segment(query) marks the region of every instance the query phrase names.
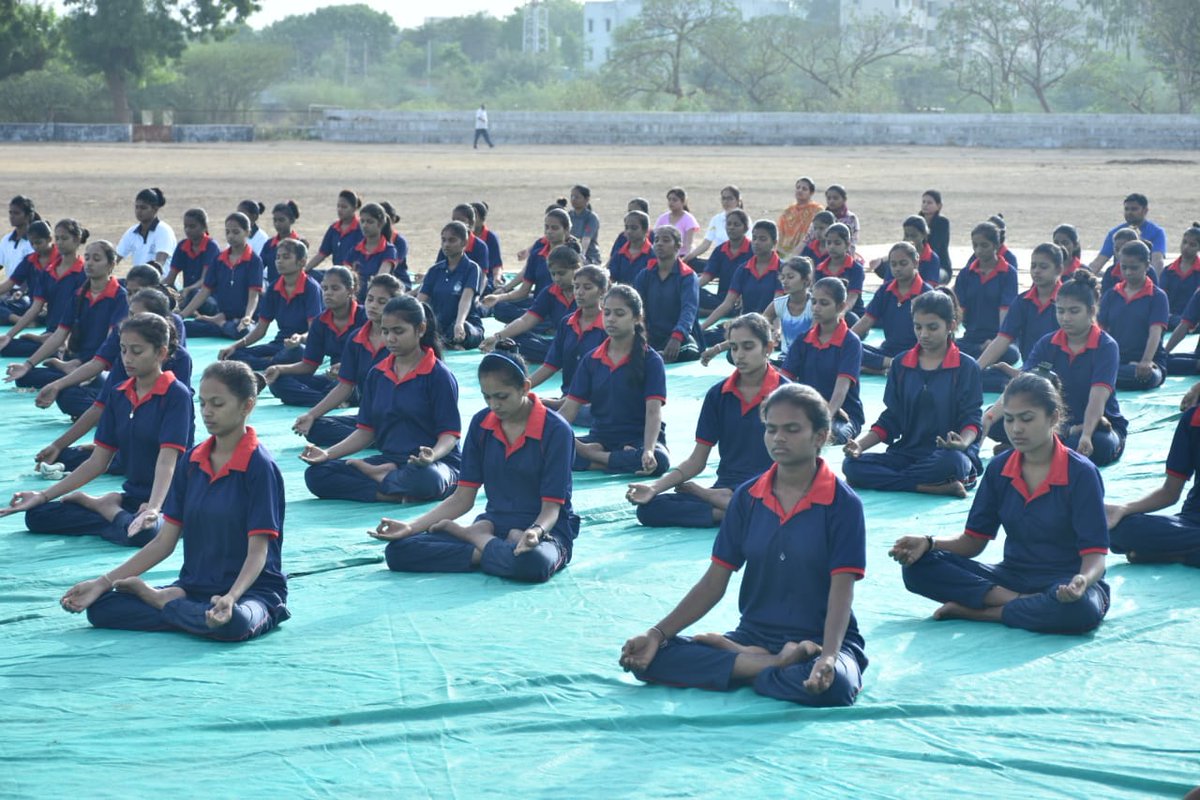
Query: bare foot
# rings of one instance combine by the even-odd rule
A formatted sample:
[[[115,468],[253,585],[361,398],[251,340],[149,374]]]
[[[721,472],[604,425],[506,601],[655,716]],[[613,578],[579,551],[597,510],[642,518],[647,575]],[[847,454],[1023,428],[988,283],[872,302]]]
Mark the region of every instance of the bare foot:
[[[88,509],[104,517],[107,521],[111,522],[119,512],[123,510],[121,505],[122,495],[116,492],[109,493],[96,497],[91,496],[81,492],[74,492],[63,497],[61,501],[73,503]]]
[[[186,593],[182,588],[174,586],[158,589],[151,587],[141,577],[131,577],[113,581],[113,587],[116,591],[133,594],[149,605],[160,610],[170,601],[184,597]]]
[[[712,632],[695,635],[691,638],[695,641],[719,649],[740,653],[769,655],[769,650],[762,647],[742,645],[729,639],[723,634]]]
[[[778,666],[783,667],[808,661],[820,655],[821,651],[821,646],[810,640],[805,640],[800,642],[789,642],[785,644],[778,654]]]
[[[381,482],[393,471],[397,469],[396,465],[389,462],[381,464],[371,464],[362,459],[348,459],[346,463],[359,471],[372,480],[377,482]]]
[[[954,480],[936,484],[921,484],[916,487],[916,492],[930,494],[963,498],[967,498],[967,491],[964,485],[961,481]]]
[[[988,609],[976,609],[954,602],[947,602],[934,611],[933,618],[937,620],[962,619],[967,620],[980,620],[988,618],[988,612],[992,611],[999,612],[1002,607],[996,607]]]
[[[693,481],[686,481],[676,486],[676,492],[694,496],[704,501],[717,509],[725,509],[732,497],[732,491],[725,488],[711,488],[702,486]]]

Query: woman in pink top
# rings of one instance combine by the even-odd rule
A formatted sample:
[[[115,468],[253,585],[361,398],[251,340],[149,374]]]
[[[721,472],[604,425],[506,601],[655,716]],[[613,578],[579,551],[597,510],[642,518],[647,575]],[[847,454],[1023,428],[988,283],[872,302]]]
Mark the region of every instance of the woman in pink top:
[[[674,227],[679,231],[682,239],[682,245],[681,252],[688,253],[692,251],[694,233],[702,228],[700,224],[691,213],[687,203],[687,193],[682,187],[672,187],[666,194],[668,206],[668,211],[663,213],[656,222],[655,228],[666,225]]]

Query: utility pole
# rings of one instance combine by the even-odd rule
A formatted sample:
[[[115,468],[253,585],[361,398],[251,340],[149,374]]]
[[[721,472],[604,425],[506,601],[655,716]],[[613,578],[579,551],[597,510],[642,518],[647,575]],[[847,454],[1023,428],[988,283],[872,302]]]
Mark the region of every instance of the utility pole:
[[[523,10],[523,52],[530,53],[548,52],[550,43],[549,22],[549,8],[540,0],[529,0]]]

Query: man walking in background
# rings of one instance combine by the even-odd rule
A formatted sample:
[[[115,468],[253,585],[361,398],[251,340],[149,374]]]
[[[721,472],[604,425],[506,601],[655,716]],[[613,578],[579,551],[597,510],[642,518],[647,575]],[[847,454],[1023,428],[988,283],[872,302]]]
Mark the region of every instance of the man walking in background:
[[[485,104],[481,103],[475,114],[475,134],[473,147],[477,150],[480,138],[484,139],[490,148],[495,147],[490,138],[488,127],[489,127],[488,117]]]

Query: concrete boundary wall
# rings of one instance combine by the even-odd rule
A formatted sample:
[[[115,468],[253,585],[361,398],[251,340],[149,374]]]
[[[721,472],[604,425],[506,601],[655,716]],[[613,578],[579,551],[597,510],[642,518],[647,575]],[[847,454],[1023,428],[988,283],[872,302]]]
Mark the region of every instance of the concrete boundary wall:
[[[32,123],[28,124],[0,124],[0,142],[64,142],[87,143],[116,143],[132,141],[132,126],[117,124],[71,124],[49,123]]]
[[[506,112],[489,112],[492,138],[498,143],[531,144],[692,145],[913,145],[1014,148],[1088,148],[1200,150],[1200,116],[1158,115],[976,114],[817,114],[795,113],[698,113]],[[325,141],[369,143],[429,143],[450,144],[468,142],[473,138],[473,112],[410,112],[339,109],[325,111],[314,132]]]
[[[172,129],[172,137],[174,142],[189,143],[226,142],[252,142],[255,138],[255,130],[253,125],[174,125]]]

